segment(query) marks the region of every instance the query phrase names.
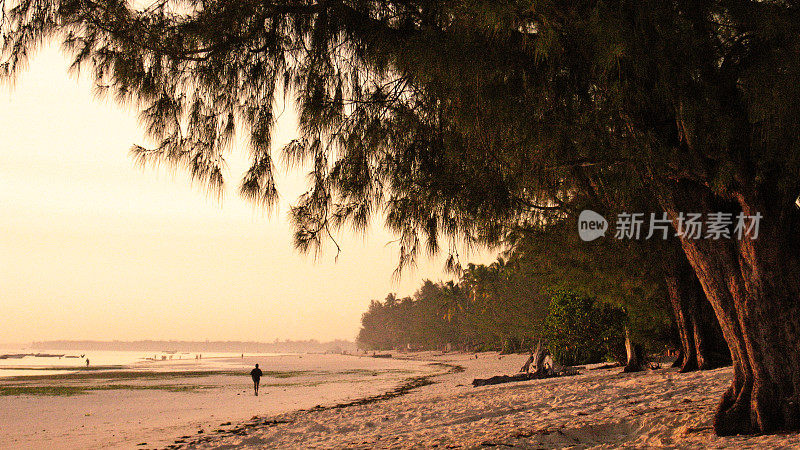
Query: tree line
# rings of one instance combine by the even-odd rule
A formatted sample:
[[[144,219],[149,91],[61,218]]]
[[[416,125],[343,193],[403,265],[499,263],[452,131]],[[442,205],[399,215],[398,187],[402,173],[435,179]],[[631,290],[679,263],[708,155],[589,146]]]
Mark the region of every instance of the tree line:
[[[542,341],[561,364],[580,364],[611,360],[626,362],[624,343],[627,334],[648,353],[661,354],[669,350],[677,350],[681,355],[677,363],[685,371],[718,367],[730,362],[720,333],[706,337],[722,348],[719,354],[700,353],[707,363],[700,368],[696,363],[696,349],[685,347],[678,330],[681,319],[672,306],[664,272],[647,253],[616,242],[585,243],[579,240],[576,231],[566,223],[550,225],[545,235],[535,236],[529,229],[509,239],[510,249],[490,265],[469,264],[461,272],[458,281],[435,283],[427,279],[412,296],[400,298],[391,293],[382,301],[373,300],[364,314],[357,342],[361,348],[375,350],[440,350],[528,352]]]
[[[373,300],[362,317],[362,327],[356,340],[360,348],[378,350],[446,350],[477,351],[496,350],[504,352],[518,352],[533,346],[541,336],[542,322],[547,309],[547,302],[527,280],[519,278],[510,265],[501,259],[490,265],[469,265],[459,282],[433,282],[427,279],[413,296],[399,298],[391,293],[382,301]]]

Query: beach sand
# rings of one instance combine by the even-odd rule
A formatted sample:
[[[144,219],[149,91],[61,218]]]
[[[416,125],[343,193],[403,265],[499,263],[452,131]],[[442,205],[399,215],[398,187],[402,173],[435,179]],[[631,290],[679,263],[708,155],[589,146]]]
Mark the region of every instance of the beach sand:
[[[253,427],[240,427],[235,434],[221,434],[190,444],[191,448],[465,448],[489,447],[544,448],[800,448],[800,434],[719,438],[712,433],[711,421],[716,404],[730,382],[732,368],[684,374],[670,368],[631,374],[622,374],[620,368],[582,371],[579,376],[530,381],[475,388],[470,383],[475,378],[514,373],[523,363],[527,356],[484,353],[475,360],[473,355],[453,354],[447,355],[419,354],[413,358],[461,366],[465,371],[434,377],[435,384],[424,386],[388,400],[347,407],[289,413],[268,418],[282,423],[257,426],[264,418],[252,421]]]
[[[66,375],[45,375],[33,377],[0,378],[0,449],[37,449],[48,448],[71,449],[100,448],[163,448],[186,436],[198,436],[199,432],[210,433],[220,429],[227,429],[256,415],[265,416],[374,396],[393,389],[411,377],[442,373],[445,369],[425,362],[337,355],[306,354],[263,357],[204,359],[200,366],[193,360],[140,363],[121,370],[83,371]],[[265,375],[261,381],[260,395],[255,397],[248,373],[255,363],[260,363]]]
[[[77,388],[103,387],[74,395],[0,395],[0,448],[323,448],[473,448],[490,446],[528,448],[800,448],[800,434],[719,438],[711,431],[712,412],[731,378],[731,368],[682,374],[671,368],[624,375],[619,368],[592,370],[584,367],[580,375],[473,388],[472,379],[515,373],[526,359],[526,355],[470,354],[436,354],[428,352],[410,355],[396,354],[391,359],[336,355],[291,355],[259,360],[265,371],[281,369],[262,380],[262,395],[254,397],[246,372],[256,360],[223,360],[215,372],[191,373],[176,364],[138,367],[132,372],[111,372],[95,378],[29,378],[0,382],[0,389],[23,389],[46,385]]]

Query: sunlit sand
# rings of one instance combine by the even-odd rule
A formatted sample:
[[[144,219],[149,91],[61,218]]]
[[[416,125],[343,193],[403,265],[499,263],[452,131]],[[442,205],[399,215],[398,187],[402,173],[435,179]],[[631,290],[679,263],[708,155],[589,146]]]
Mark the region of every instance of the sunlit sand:
[[[471,383],[474,378],[513,373],[526,360],[526,355],[470,354],[413,353],[395,354],[393,358],[343,355],[294,355],[216,359],[194,371],[189,361],[148,362],[117,370],[0,379],[0,448],[40,448],[56,441],[59,448],[163,448],[169,446],[197,448],[233,447],[258,448],[324,448],[451,447],[512,446],[525,448],[656,447],[734,447],[739,448],[790,447],[797,442],[798,434],[721,438],[714,436],[710,421],[718,399],[731,380],[731,368],[682,374],[670,368],[623,375],[620,368],[596,369],[598,365],[581,367],[579,375],[474,388]],[[254,397],[247,372],[258,361],[264,370],[260,397]]]
[[[217,430],[250,419],[255,415],[268,416],[321,405],[329,405],[382,394],[405,382],[409,378],[441,373],[443,369],[426,363],[354,356],[305,354],[264,357],[205,359],[201,369],[197,369],[193,360],[145,362],[118,370],[101,370],[33,376],[0,378],[0,448],[42,448],[56,442],[58,448],[129,448],[146,443],[139,447],[164,447],[185,436],[213,433]],[[264,370],[259,397],[255,397],[248,372],[258,362]]]

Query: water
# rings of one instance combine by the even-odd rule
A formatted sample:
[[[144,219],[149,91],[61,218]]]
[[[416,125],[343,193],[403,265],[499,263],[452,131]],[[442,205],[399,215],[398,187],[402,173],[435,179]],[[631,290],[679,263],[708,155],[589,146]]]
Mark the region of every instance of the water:
[[[166,362],[173,366],[177,363],[187,368],[198,369],[212,369],[219,368],[220,359],[241,357],[241,353],[211,353],[132,351],[64,350],[5,348],[0,348],[0,356],[4,355],[27,354],[23,357],[0,359],[0,377],[61,374],[74,372],[86,368],[88,359],[90,368],[120,369],[124,368],[149,369],[157,370],[160,364]],[[31,354],[64,355],[62,356],[32,356]],[[264,356],[277,356],[277,354],[260,354]],[[249,353],[245,356],[255,356]]]

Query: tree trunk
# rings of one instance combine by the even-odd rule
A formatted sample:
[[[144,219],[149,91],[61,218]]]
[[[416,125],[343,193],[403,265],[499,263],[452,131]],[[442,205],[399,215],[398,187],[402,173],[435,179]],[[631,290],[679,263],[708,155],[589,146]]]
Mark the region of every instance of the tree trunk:
[[[625,329],[625,343],[627,358],[627,362],[623,371],[624,372],[637,372],[643,370],[644,364],[644,353],[640,345],[633,343],[630,338],[630,334],[627,326]]]
[[[681,352],[675,366],[681,367],[681,373],[697,370],[707,370],[731,364],[730,353],[711,305],[707,300],[697,277],[683,254],[677,254],[673,260],[667,260],[670,267],[665,268],[665,281],[677,327],[680,340]]]
[[[679,348],[678,351],[678,355],[675,361],[673,362],[672,367],[681,367],[684,365],[684,361],[685,357],[684,356],[684,352],[683,348]]]
[[[713,197],[701,188],[693,188],[667,202],[665,208],[675,221],[678,211],[723,211],[726,206],[735,213],[738,209],[747,215],[762,214],[758,239],[695,239],[681,238],[681,244],[715,312],[730,350],[734,368],[733,382],[719,404],[714,423],[717,434],[726,435],[770,432],[800,429],[800,307],[800,267],[798,263],[800,236],[800,223],[797,212],[775,204],[746,198],[740,194],[736,195],[734,206],[716,204],[709,200]]]
[[[692,319],[690,315],[690,300],[685,297],[681,288],[681,281],[679,277],[673,274],[665,275],[665,282],[677,328],[680,341],[680,355],[675,365],[681,367],[681,372],[689,372],[697,369],[697,362],[696,347],[694,341],[692,326]]]

